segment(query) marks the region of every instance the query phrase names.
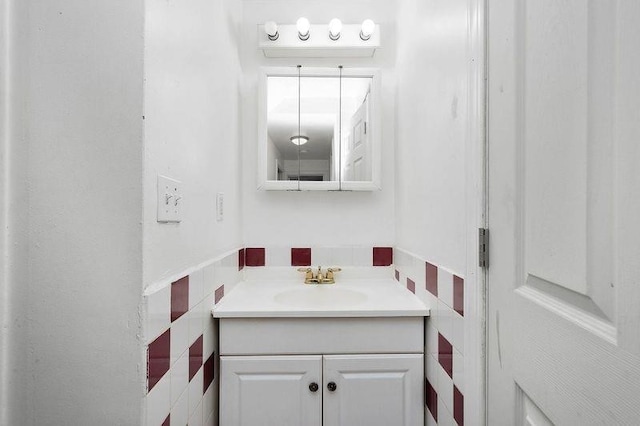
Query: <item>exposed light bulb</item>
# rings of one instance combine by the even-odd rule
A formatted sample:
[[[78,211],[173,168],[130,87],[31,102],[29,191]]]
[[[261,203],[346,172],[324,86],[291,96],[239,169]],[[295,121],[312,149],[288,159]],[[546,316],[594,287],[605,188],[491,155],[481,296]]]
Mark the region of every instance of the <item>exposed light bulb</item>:
[[[334,18],[329,23],[329,36],[331,40],[338,40],[340,37],[342,27],[342,23],[340,19]]]
[[[360,37],[361,39],[365,41],[369,40],[371,36],[375,30],[375,22],[370,19],[366,19],[362,24],[361,28]]]
[[[264,27],[265,32],[270,40],[273,41],[277,40],[279,36],[278,28],[277,24],[273,21],[267,21],[269,22],[265,22]]]
[[[310,34],[309,32],[310,28],[310,24],[307,18],[302,17],[297,20],[296,25],[299,39],[304,41],[308,39],[309,39]]]
[[[290,139],[291,142],[296,145],[302,145],[306,144],[309,140],[310,139],[306,136],[299,135],[295,136],[292,136]]]

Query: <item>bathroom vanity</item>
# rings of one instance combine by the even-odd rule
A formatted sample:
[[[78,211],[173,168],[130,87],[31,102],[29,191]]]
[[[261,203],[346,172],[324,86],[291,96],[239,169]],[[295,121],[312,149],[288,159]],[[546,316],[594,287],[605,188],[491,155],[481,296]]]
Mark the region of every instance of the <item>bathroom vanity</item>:
[[[241,283],[213,309],[213,315],[219,319],[220,357],[220,425],[330,426],[339,425],[424,425],[424,319],[430,311],[418,298],[392,279],[342,280],[336,285],[306,285],[298,281],[249,281]]]

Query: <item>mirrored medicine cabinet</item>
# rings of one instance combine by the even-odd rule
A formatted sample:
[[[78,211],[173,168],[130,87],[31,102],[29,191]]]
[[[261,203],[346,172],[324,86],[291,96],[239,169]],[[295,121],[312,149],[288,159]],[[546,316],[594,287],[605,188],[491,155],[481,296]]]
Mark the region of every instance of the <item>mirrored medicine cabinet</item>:
[[[379,91],[379,72],[374,69],[352,69],[340,67],[322,68],[293,67],[262,68],[259,82],[258,147],[258,188],[266,190],[288,190],[371,191],[380,189],[381,149],[381,130]]]

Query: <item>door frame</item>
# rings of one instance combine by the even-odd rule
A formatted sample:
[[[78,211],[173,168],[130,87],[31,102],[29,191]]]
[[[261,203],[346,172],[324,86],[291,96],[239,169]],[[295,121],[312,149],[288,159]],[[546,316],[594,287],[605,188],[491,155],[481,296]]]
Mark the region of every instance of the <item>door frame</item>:
[[[487,52],[487,30],[486,13],[488,0],[468,0],[468,48],[469,56],[467,73],[468,77],[468,102],[467,145],[465,162],[467,166],[466,181],[466,222],[467,226],[465,294],[465,309],[469,310],[470,315],[465,317],[465,351],[464,360],[465,382],[465,402],[466,424],[486,425],[487,377],[487,337],[486,330],[488,298],[487,300],[487,270],[478,265],[478,228],[488,228],[488,172],[488,140],[487,109],[488,101],[486,88],[488,75]]]

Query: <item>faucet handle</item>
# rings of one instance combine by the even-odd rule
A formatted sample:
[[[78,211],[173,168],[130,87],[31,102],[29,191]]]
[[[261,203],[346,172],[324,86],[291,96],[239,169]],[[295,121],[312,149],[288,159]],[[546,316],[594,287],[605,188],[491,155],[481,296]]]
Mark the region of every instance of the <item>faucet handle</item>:
[[[311,279],[313,279],[313,273],[311,268],[309,267],[305,268],[298,268],[297,271],[301,272],[305,272],[305,281],[307,281]]]
[[[341,271],[341,268],[337,267],[332,267],[327,269],[327,273],[325,279],[333,281],[334,279],[334,272],[338,272]]]

